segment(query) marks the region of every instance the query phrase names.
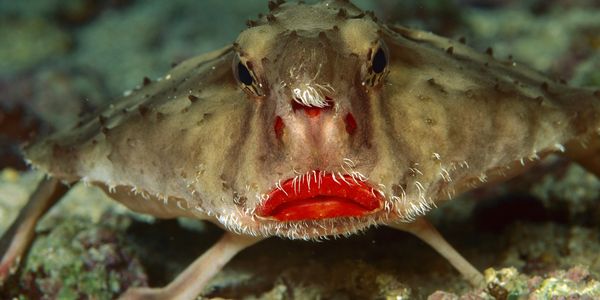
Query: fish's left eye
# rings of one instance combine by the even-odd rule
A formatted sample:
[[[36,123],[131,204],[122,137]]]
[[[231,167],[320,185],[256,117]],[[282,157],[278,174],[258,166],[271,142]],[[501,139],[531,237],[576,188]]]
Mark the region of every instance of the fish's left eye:
[[[382,83],[385,79],[388,69],[389,58],[386,45],[382,41],[369,51],[366,57],[366,61],[363,65],[362,71],[363,77],[364,75],[362,84],[366,86],[376,86]]]
[[[387,65],[387,58],[385,52],[380,46],[373,57],[372,62],[372,71],[378,74],[382,73],[385,69]]]

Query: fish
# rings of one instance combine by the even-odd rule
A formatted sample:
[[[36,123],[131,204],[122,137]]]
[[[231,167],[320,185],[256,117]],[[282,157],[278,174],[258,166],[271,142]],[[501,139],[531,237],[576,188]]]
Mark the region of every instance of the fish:
[[[475,287],[484,284],[483,275],[455,250],[426,219],[427,212],[465,192],[519,175],[548,155],[555,154],[571,158],[596,175],[600,174],[600,90],[571,87],[513,61],[494,58],[493,51],[478,52],[462,43],[427,32],[379,21],[373,13],[363,11],[347,0],[329,0],[311,4],[269,1],[269,13],[251,22],[230,46],[185,60],[156,81],[149,80],[96,115],[83,118],[74,128],[58,132],[23,148],[28,164],[47,174],[0,242],[0,283],[13,274],[35,235],[35,223],[76,183],[98,186],[110,197],[134,211],[165,219],[187,217],[214,223],[225,231],[222,237],[167,286],[159,288],[133,287],[122,294],[121,299],[194,299],[231,258],[248,247],[270,237],[316,240],[332,236],[349,236],[379,224],[411,233],[433,247]]]

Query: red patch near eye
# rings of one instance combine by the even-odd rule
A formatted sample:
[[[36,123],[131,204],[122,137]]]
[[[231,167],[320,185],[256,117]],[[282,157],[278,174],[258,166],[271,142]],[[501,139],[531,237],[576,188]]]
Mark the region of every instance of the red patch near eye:
[[[279,116],[277,116],[275,121],[274,128],[275,133],[277,138],[280,139],[281,139],[285,125],[281,117]]]
[[[355,133],[357,126],[357,125],[356,121],[351,113],[348,113],[346,116],[345,120],[346,124],[346,131],[351,135]]]
[[[289,179],[281,184],[281,189],[277,188],[269,194],[269,199],[258,208],[257,215],[263,217],[269,217],[281,221],[315,220],[328,218],[362,216],[376,212],[381,208],[382,200],[380,195],[367,183],[352,179],[351,175],[335,176],[328,174],[321,176],[304,176],[302,180]]]

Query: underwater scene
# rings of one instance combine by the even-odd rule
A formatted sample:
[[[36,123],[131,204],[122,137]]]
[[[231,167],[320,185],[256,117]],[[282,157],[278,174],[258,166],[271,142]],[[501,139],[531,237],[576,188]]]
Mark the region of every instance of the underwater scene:
[[[299,1],[239,0],[36,0],[20,1],[0,0],[0,237],[0,299],[328,299],[600,299],[600,139],[600,0],[358,0],[300,1],[319,8],[303,10],[292,7]],[[457,173],[443,171],[430,183],[414,181],[421,202],[411,202],[411,186],[385,183],[408,154],[379,152],[405,142],[403,135],[389,141],[386,134],[399,128],[418,137],[419,128],[403,125],[379,132],[388,118],[427,115],[428,109],[417,106],[372,106],[332,96],[335,86],[289,93],[293,99],[260,111],[276,88],[262,86],[264,78],[304,77],[303,70],[313,70],[318,65],[314,78],[337,78],[346,93],[371,101],[404,101],[388,92],[414,86],[408,82],[423,79],[428,90],[418,103],[452,100],[464,75],[474,82],[492,82],[488,90],[475,91],[487,105],[480,110],[457,102],[449,129],[477,133],[477,124],[464,121],[471,116],[497,120],[504,103],[527,97],[564,112],[564,120],[537,106],[526,106],[520,119],[535,124],[494,140],[491,133],[458,143],[474,158],[470,166],[460,161]],[[513,143],[506,151],[530,147],[529,134],[539,148],[513,165],[492,149],[494,144]],[[425,236],[432,234],[436,243],[445,241],[434,232],[394,225],[393,215],[403,222],[428,219],[450,245],[431,247]],[[285,62],[249,59],[255,50],[270,58],[274,49],[306,59],[305,63],[278,70]],[[364,161],[344,159],[350,174],[320,172],[337,153],[363,154]],[[169,285],[205,252],[209,254],[194,271],[207,271],[206,276],[192,275]],[[172,195],[219,195],[200,208]],[[432,161],[441,159],[427,147],[427,136],[421,145],[401,146]],[[40,183],[52,189],[36,206],[26,204]],[[23,148],[56,132],[77,132],[77,136],[59,135],[25,154]],[[138,137],[135,154],[122,150],[133,141],[120,137],[119,125]],[[426,178],[427,163],[406,168],[407,177]],[[481,164],[480,173],[455,190],[443,189],[460,181],[459,172],[473,174]],[[208,150],[197,149],[187,133],[199,131]],[[252,193],[269,180],[275,183],[267,198]],[[278,23],[297,28],[297,33],[271,34]],[[184,174],[195,163],[180,152],[207,158],[205,163]],[[291,39],[298,49],[275,46],[278,40]],[[327,187],[327,191],[310,191],[311,173],[314,181]],[[308,189],[295,198],[287,194],[301,187],[304,179]],[[303,177],[293,167],[304,163],[311,166]],[[139,193],[138,202],[112,199]],[[51,173],[69,186],[63,189],[45,173]],[[483,166],[506,169],[492,177]],[[322,22],[333,29],[324,34],[315,29]],[[364,38],[369,52],[356,54]],[[139,186],[125,184],[134,172]],[[336,14],[315,17],[323,8]],[[271,180],[275,174],[287,174],[283,181]],[[152,126],[134,123],[151,117]],[[154,288],[172,287],[150,297]],[[296,124],[286,113],[303,116]],[[427,117],[422,126],[439,126]],[[193,94],[194,78],[203,82]],[[311,49],[313,56],[302,56],[302,49]],[[557,141],[543,141],[542,131]],[[452,266],[464,256],[466,266]],[[235,240],[238,234],[259,238]],[[402,50],[405,44],[424,51]],[[238,40],[241,31],[255,29]],[[206,107],[194,109],[194,105],[206,101]],[[198,123],[189,113],[201,113]],[[508,66],[522,69],[526,71],[507,71]],[[233,139],[251,141],[234,145]],[[501,118],[497,130],[506,129]],[[339,49],[341,39],[349,49]],[[367,33],[378,37],[366,40]]]

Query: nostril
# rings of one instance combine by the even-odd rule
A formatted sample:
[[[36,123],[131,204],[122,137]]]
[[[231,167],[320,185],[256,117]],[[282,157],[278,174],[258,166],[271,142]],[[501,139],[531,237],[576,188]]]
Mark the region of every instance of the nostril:
[[[353,135],[355,132],[357,128],[357,124],[355,119],[351,113],[348,113],[345,118],[346,128],[346,132],[347,130],[348,134]]]

